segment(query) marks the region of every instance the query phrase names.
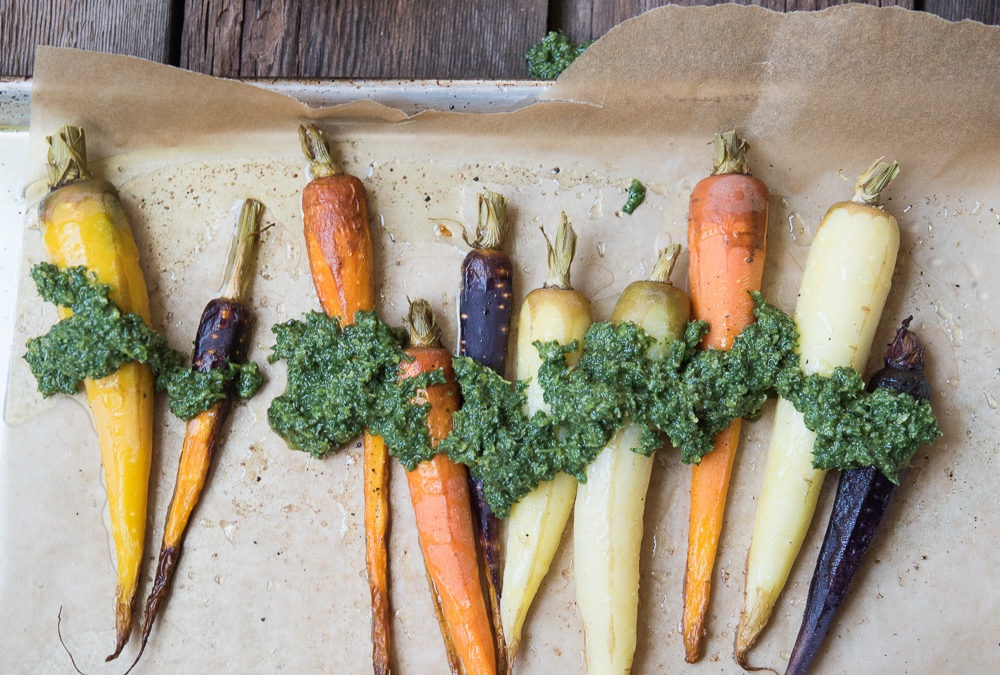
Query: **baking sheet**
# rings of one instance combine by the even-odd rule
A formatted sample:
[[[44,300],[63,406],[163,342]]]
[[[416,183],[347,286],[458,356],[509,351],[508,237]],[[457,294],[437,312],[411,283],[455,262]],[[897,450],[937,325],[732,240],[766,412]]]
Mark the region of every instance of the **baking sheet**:
[[[987,671],[993,663],[1000,625],[995,613],[996,519],[996,319],[987,311],[999,291],[988,265],[1000,232],[998,173],[990,142],[1000,131],[994,74],[1000,65],[999,30],[968,22],[954,24],[905,10],[852,7],[790,15],[728,7],[659,9],[619,26],[588,50],[544,96],[548,102],[503,114],[410,113],[366,101],[321,111],[268,91],[125,58],[49,49],[38,52],[33,96],[26,212],[41,193],[43,137],[65,122],[85,125],[96,171],[118,183],[139,238],[157,323],[175,346],[189,345],[202,306],[218,283],[235,208],[246,195],[263,200],[268,225],[253,297],[260,319],[251,356],[263,364],[273,339],[266,327],[316,307],[303,252],[298,197],[307,175],[294,136],[298,122],[316,118],[336,141],[335,158],[368,186],[379,265],[381,314],[392,323],[402,319],[406,297],[425,296],[438,308],[448,341],[455,340],[454,297],[461,258],[460,223],[472,223],[475,194],[486,187],[507,194],[515,217],[516,297],[545,280],[539,226],[554,227],[564,209],[581,234],[573,281],[593,299],[596,319],[607,318],[622,287],[647,274],[656,248],[685,238],[687,195],[709,166],[712,133],[735,126],[752,143],[751,168],[773,191],[764,295],[790,312],[812,233],[829,204],[849,195],[855,175],[880,154],[899,158],[904,171],[888,191],[887,205],[901,221],[902,250],[873,356],[908,313],[925,343],[937,410],[945,436],[916,456],[866,568],[828,641],[818,672]],[[141,667],[148,672],[216,669],[369,672],[368,606],[362,548],[360,452],[353,446],[321,462],[290,450],[266,427],[266,406],[284,388],[281,364],[264,367],[269,381],[256,399],[235,409],[207,492],[191,527],[171,601],[159,618]],[[0,599],[13,627],[0,636],[0,668],[54,673],[71,668],[54,632],[60,606],[65,642],[87,672],[97,672],[112,642],[113,574],[96,443],[82,400],[67,397],[40,402],[17,359],[13,362],[0,479],[0,535],[5,553],[0,570]],[[669,450],[658,455],[647,507],[636,672],[736,672],[729,655],[742,596],[742,572],[770,427],[770,407],[762,420],[745,426],[718,560],[704,661],[686,666],[678,629],[686,535],[688,469]],[[438,672],[445,660],[430,606],[402,472],[392,475],[393,524],[391,548],[396,655],[401,672]],[[519,672],[582,671],[582,634],[573,601],[572,555],[568,533],[525,626]],[[832,491],[826,489],[814,529],[752,662],[783,668],[795,634]],[[152,559],[172,485],[183,426],[159,408],[147,551]],[[43,332],[55,314],[22,285],[14,341]],[[647,201],[630,218],[618,212],[633,176],[648,186]],[[22,257],[31,263],[42,258],[38,233],[29,216]],[[686,255],[674,277],[683,286]]]

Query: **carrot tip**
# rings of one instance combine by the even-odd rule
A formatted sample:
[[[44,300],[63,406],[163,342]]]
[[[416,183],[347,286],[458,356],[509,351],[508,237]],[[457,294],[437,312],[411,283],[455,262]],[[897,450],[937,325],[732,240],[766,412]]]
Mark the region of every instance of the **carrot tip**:
[[[133,595],[129,594],[125,598],[120,586],[116,599],[116,640],[114,652],[105,658],[105,662],[109,662],[117,658],[122,651],[130,636],[132,629],[132,607]]]
[[[747,661],[747,655],[746,650],[734,650],[734,659],[741,669],[750,672],[757,672],[764,671],[774,673],[774,675],[778,675],[778,671],[768,666],[751,666]]]
[[[128,640],[129,633],[116,632],[116,642],[115,649],[113,653],[105,657],[105,662],[109,662],[118,658]]]
[[[700,636],[689,637],[688,635],[685,635],[684,643],[685,645],[685,661],[688,663],[695,663],[700,660],[702,653],[702,641]]]

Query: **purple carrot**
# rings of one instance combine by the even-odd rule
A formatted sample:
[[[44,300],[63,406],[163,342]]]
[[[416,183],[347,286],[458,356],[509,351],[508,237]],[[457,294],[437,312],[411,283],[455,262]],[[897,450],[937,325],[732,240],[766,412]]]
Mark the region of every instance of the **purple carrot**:
[[[873,466],[842,471],[828,526],[810,585],[804,616],[785,675],[803,674],[809,670],[867,552],[888,507],[894,484]],[[923,350],[915,335],[908,328],[912,316],[903,322],[885,355],[885,366],[872,376],[867,389],[885,388],[908,394],[919,400],[930,400],[930,386],[924,375]]]
[[[461,268],[462,281],[460,301],[460,353],[504,376],[512,303],[512,267],[510,259],[500,248],[508,228],[506,200],[502,195],[488,191],[478,197],[478,219],[474,240],[465,239],[473,249],[466,257]],[[480,552],[485,564],[489,606],[492,620],[498,661],[498,673],[509,672],[499,606],[501,583],[498,522],[484,496],[482,481],[469,475]]]

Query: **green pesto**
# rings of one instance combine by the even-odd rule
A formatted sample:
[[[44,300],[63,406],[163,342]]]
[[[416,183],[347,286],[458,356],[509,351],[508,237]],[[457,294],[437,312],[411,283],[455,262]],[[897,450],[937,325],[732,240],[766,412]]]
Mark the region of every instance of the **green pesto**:
[[[563,450],[556,444],[551,418],[540,412],[529,418],[524,412],[526,383],[522,382],[509,383],[492,370],[468,357],[456,356],[452,361],[463,399],[463,406],[454,414],[452,431],[437,448],[454,460],[468,466],[471,474],[483,481],[483,492],[493,511],[498,517],[506,517],[512,504],[543,481],[552,479],[566,463]]]
[[[233,364],[204,374],[184,367],[184,355],[170,348],[164,337],[152,329],[138,315],[122,312],[110,298],[111,286],[99,283],[83,266],[62,270],[50,263],[40,263],[32,268],[31,274],[40,295],[46,301],[71,309],[73,314],[54,325],[46,335],[27,340],[25,357],[37,382],[39,391],[45,397],[58,393],[74,394],[84,379],[99,379],[111,375],[128,361],[149,364],[155,374],[157,390],[168,392],[171,411],[180,418],[189,419],[226,397],[230,382],[234,382],[235,393],[244,399],[253,396],[263,381],[255,363]]]
[[[797,327],[791,318],[755,294],[757,321],[742,332],[728,352],[698,348],[707,327],[703,322],[689,322],[682,339],[673,340],[662,360],[646,358],[654,339],[634,324],[596,323],[588,329],[581,358],[574,367],[567,367],[565,355],[575,350],[576,344],[535,343],[543,360],[538,375],[550,413],[524,414],[526,382],[508,382],[490,369],[462,356],[452,360],[464,403],[453,419],[453,430],[437,448],[482,480],[484,493],[494,512],[503,518],[518,499],[561,470],[584,481],[585,469],[627,417],[646,426],[637,452],[650,456],[667,436],[685,463],[696,463],[713,448],[715,436],[736,417],[755,419],[769,397],[780,393],[804,414],[806,425],[817,433],[815,460],[817,467],[840,469],[873,464],[894,482],[917,448],[940,434],[928,404],[886,389],[866,394],[858,373],[840,368],[830,377],[804,376],[799,367]],[[426,435],[426,407],[411,403],[417,389],[441,378],[439,371],[411,380],[398,380],[398,365],[404,357],[401,332],[385,325],[372,313],[358,313],[356,323],[342,330],[336,320],[314,312],[304,320],[274,326],[277,342],[271,359],[288,361],[288,391],[272,403],[268,416],[273,428],[293,446],[320,456],[339,447],[367,427],[385,438],[391,453],[409,469],[434,454]]]
[[[627,214],[631,215],[638,206],[644,201],[646,194],[646,187],[637,179],[633,179],[630,184],[627,190],[627,198],[625,203],[620,210]]]
[[[528,77],[534,79],[555,79],[594,41],[588,41],[578,44],[573,43],[567,35],[560,31],[551,31],[543,37],[539,43],[529,48],[525,55],[528,66]]]
[[[372,312],[357,312],[354,323],[342,328],[338,320],[317,312],[310,312],[303,321],[295,320],[273,326],[276,343],[269,358],[270,362],[285,360],[287,367],[286,391],[272,401],[268,411],[269,424],[290,446],[320,457],[339,448],[368,428],[383,437],[395,456],[408,468],[433,455],[426,428],[426,407],[410,404],[417,390],[441,379],[440,372],[403,380],[398,379],[399,364],[404,357],[402,346],[405,333],[387,326]]]
[[[575,343],[562,346],[557,343],[536,344],[543,362],[538,375],[553,422],[560,427],[559,441],[571,449],[575,463],[565,470],[579,478],[583,477],[586,467],[618,428],[624,425],[626,418],[641,421],[641,406],[647,378],[653,362],[644,355],[654,340],[634,324],[626,323],[615,326],[607,321],[591,325],[585,336],[585,347],[575,368],[566,368],[565,355],[578,347]],[[638,451],[648,455],[659,445],[657,434],[649,429],[642,437]]]
[[[563,356],[572,346],[540,345],[544,365],[538,374],[556,426],[566,430],[558,436],[567,458],[591,459],[627,416],[649,427],[637,451],[648,454],[658,446],[655,430],[665,433],[685,463],[696,463],[714,447],[714,437],[737,418],[756,419],[767,399],[776,393],[788,399],[804,416],[806,426],[817,434],[813,461],[818,468],[850,468],[873,465],[894,481],[920,445],[931,442],[940,432],[929,405],[897,392],[885,391],[866,393],[860,376],[850,368],[837,369],[831,377],[805,376],[799,366],[797,329],[793,319],[754,294],[757,320],[742,332],[728,352],[696,348],[707,327],[701,322],[690,322],[682,339],[673,342],[666,357],[656,362],[644,357],[650,339],[639,328],[625,324],[616,328],[607,323],[594,324],[586,333],[584,354],[575,368],[567,368]],[[578,475],[578,465],[572,463],[561,469]]]
[[[225,367],[214,368],[206,372],[181,367],[171,368],[159,374],[157,378],[157,387],[168,394],[171,413],[183,419],[188,419],[209,408],[217,402],[225,399],[230,390],[240,398],[247,399],[253,396],[263,383],[263,378],[256,363],[251,362],[239,364],[228,362]]]
[[[837,368],[828,379],[817,375],[800,377],[794,389],[779,390],[804,415],[806,426],[817,433],[813,451],[813,464],[816,468],[842,470],[874,466],[895,484],[899,483],[899,470],[908,465],[917,447],[931,442],[942,433],[928,401],[919,401],[904,393],[881,388],[866,394],[861,376],[851,368]]]

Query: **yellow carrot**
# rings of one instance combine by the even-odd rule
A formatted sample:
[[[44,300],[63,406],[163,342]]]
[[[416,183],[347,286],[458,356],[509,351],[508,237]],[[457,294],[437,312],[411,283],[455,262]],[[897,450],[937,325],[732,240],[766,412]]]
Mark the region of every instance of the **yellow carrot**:
[[[44,242],[51,261],[61,268],[85,265],[98,281],[111,286],[111,298],[124,313],[134,313],[150,324],[148,293],[132,231],[115,189],[109,182],[91,177],[87,164],[84,130],[67,125],[49,139],[49,193],[40,206],[39,218]],[[97,380],[85,379],[85,390],[98,435],[107,491],[118,578],[115,606],[116,644],[108,660],[117,658],[129,637],[145,538],[147,495],[152,448],[153,374],[149,366],[133,362],[122,365],[116,373]],[[69,309],[59,308],[61,318],[71,314]]]

